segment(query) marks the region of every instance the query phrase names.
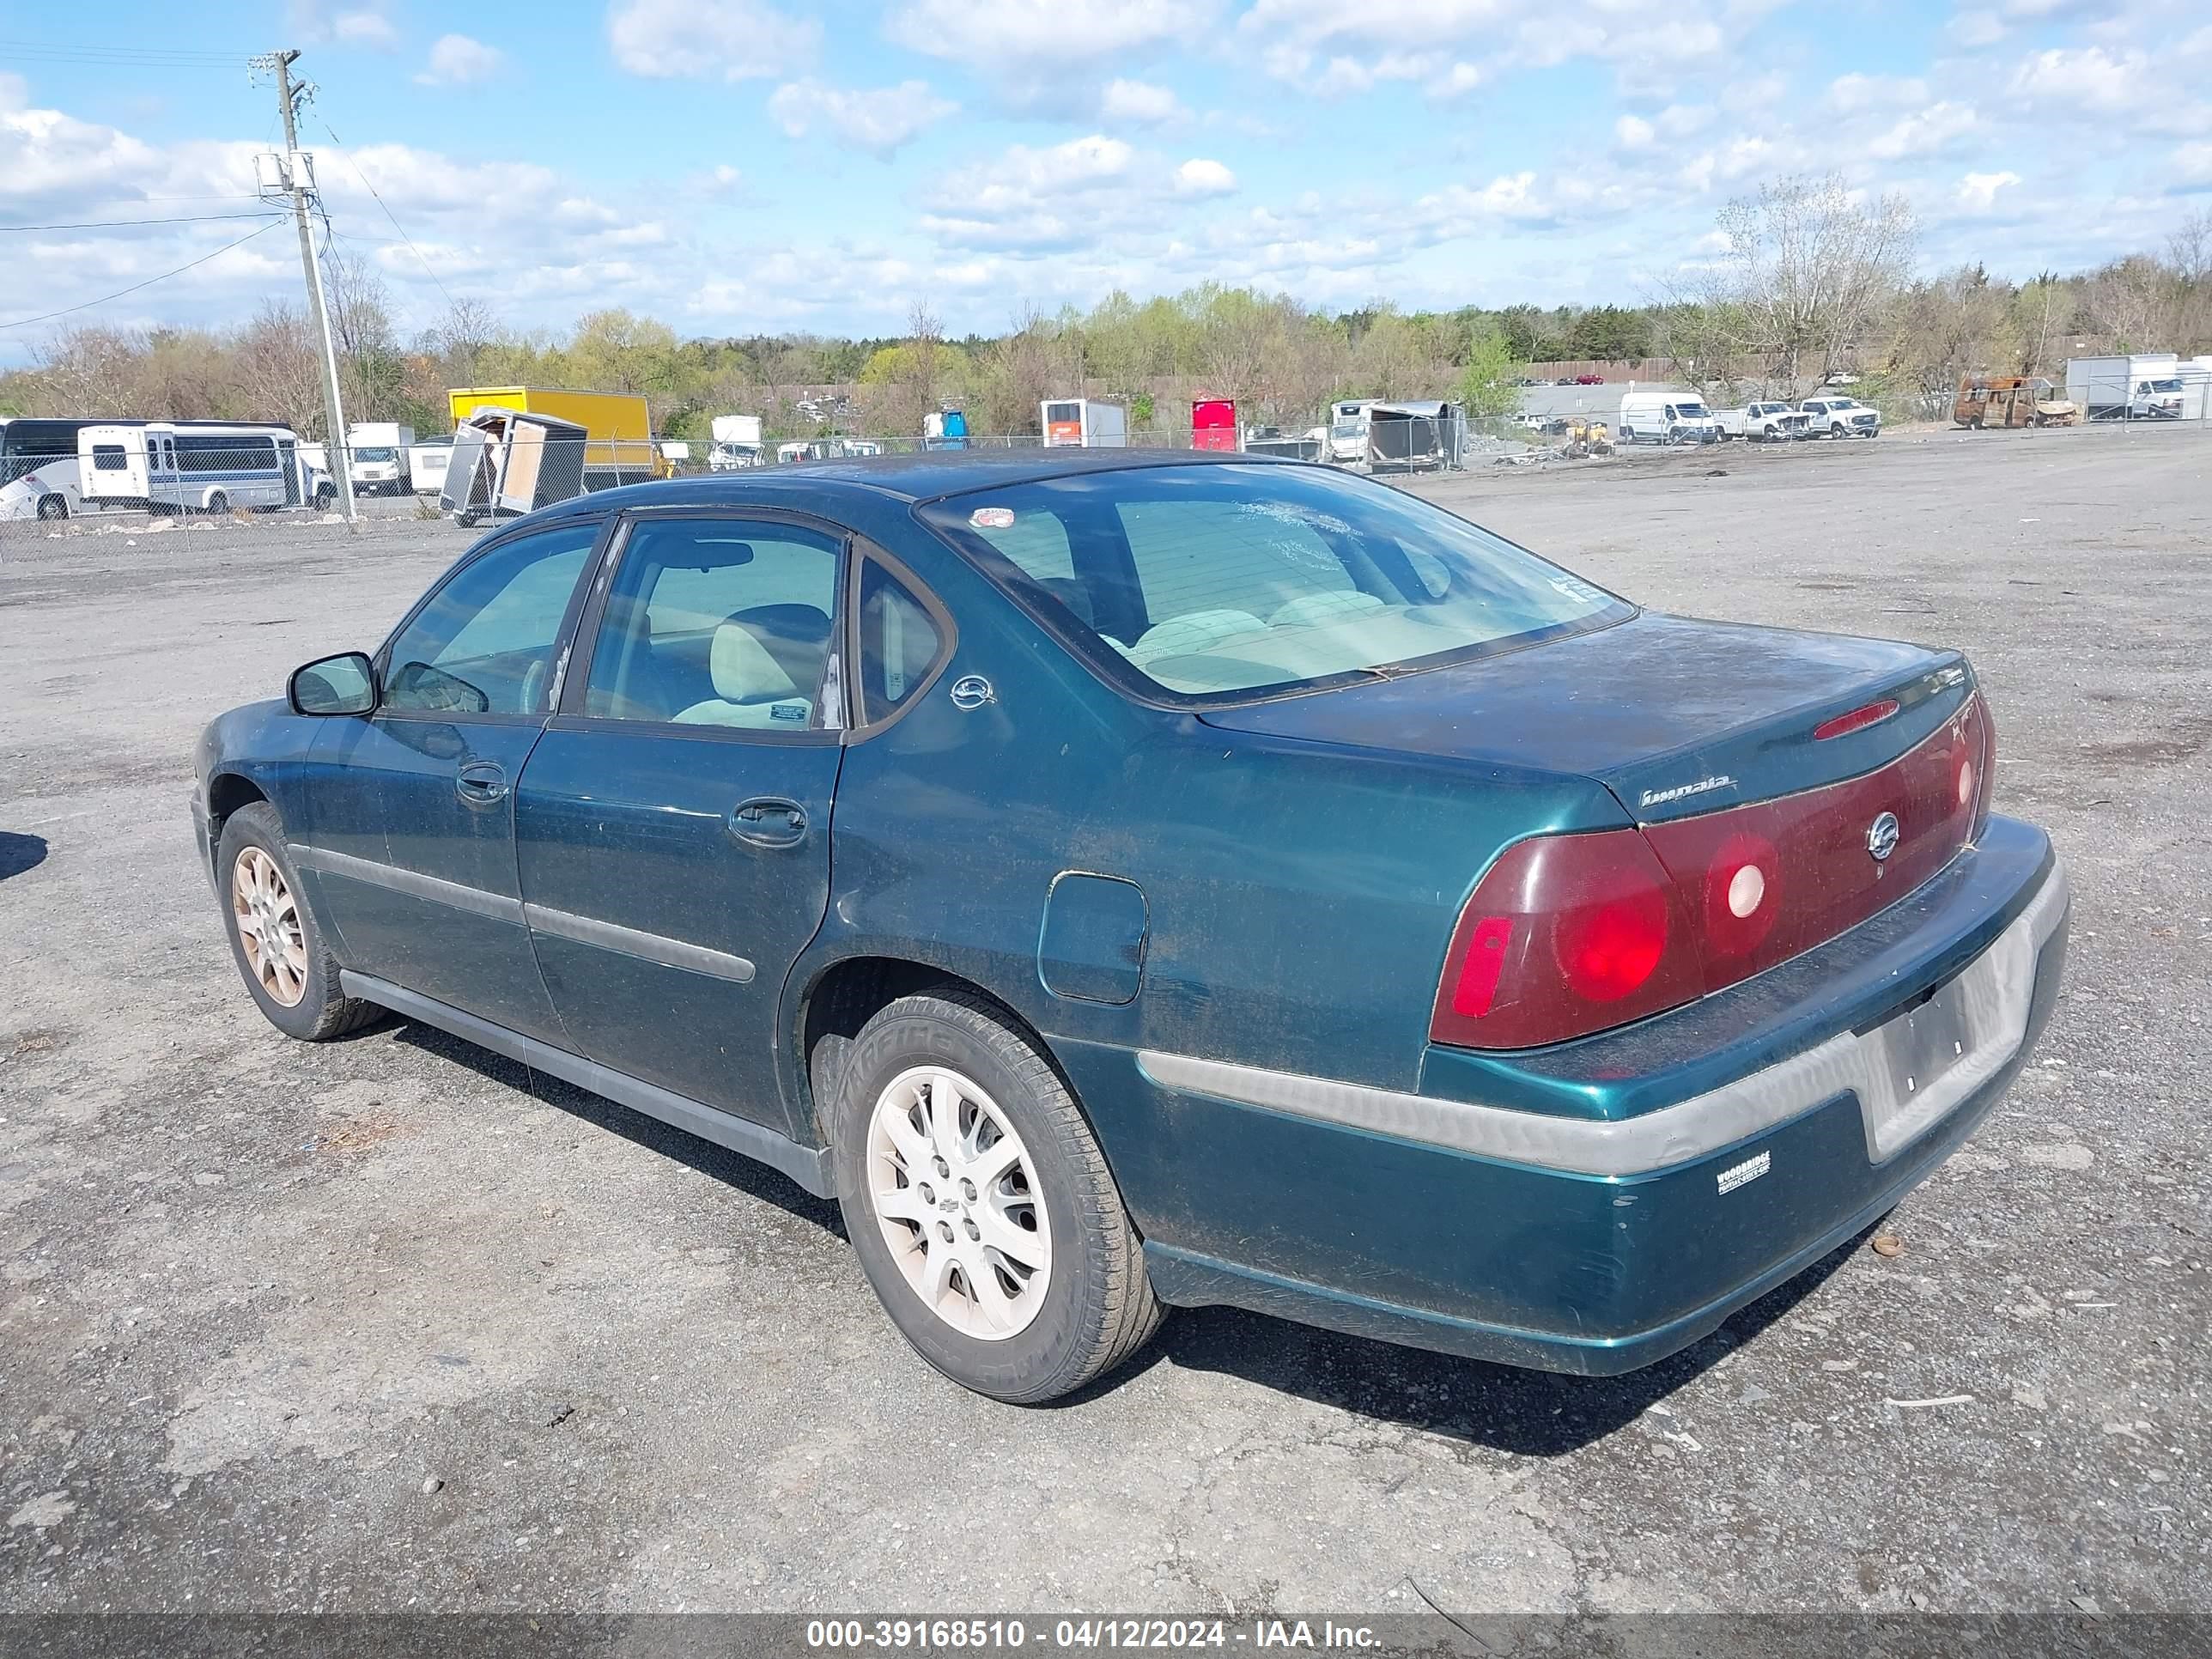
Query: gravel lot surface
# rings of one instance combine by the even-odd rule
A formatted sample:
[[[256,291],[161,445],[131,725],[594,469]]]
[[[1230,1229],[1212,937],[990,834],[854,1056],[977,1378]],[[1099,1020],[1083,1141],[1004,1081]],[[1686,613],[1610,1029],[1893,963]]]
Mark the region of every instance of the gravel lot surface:
[[[2077,896],[2069,988],[2037,1063],[1980,1136],[1898,1212],[1901,1256],[1845,1250],[1674,1361],[1617,1381],[1573,1381],[1462,1363],[1220,1310],[1179,1314],[1139,1366],[1061,1408],[1020,1412],[965,1395],[913,1358],[876,1306],[825,1204],[702,1144],[399,1021],[323,1048],[283,1041],[237,984],[185,813],[192,739],[210,715],[276,690],[292,664],[374,640],[468,537],[389,510],[356,536],[318,524],[10,526],[0,559],[0,1610],[754,1609],[1455,1610],[2184,1608],[2212,1603],[2207,1490],[2209,947],[2212,935],[2212,441],[2197,434],[2076,432],[1901,438],[1489,471],[1421,488],[1655,607],[1962,645],[1977,660],[1997,713],[2000,808],[2047,824],[2070,864]]]

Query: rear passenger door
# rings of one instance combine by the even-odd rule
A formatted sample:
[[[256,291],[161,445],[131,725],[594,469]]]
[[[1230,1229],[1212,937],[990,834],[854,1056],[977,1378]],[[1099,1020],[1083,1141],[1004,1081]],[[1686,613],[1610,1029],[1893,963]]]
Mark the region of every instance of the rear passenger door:
[[[821,924],[829,896],[830,810],[848,716],[840,642],[846,584],[846,532],[796,515],[674,512],[637,514],[617,531],[617,548],[584,616],[560,708],[531,756],[516,796],[517,848],[523,908],[546,985],[567,1029],[589,1059],[710,1105],[787,1132],[774,1062],[779,995],[788,969]]]

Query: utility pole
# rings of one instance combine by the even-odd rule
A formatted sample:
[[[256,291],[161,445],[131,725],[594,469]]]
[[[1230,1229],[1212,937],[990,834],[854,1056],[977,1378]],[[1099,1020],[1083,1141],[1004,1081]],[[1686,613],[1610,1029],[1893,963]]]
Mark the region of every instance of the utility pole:
[[[255,58],[256,66],[269,69],[276,81],[287,146],[281,174],[292,204],[308,294],[311,319],[321,343],[327,435],[325,448],[342,514],[349,524],[356,520],[356,512],[346,452],[346,435],[336,349],[322,278],[314,253],[308,211],[307,167],[297,143],[295,119],[295,93],[289,70],[300,54],[296,49],[289,49]]]

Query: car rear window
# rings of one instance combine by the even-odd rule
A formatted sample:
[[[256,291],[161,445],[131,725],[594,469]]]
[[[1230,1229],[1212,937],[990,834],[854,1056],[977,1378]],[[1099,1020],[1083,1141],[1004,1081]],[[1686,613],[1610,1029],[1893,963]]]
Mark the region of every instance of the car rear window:
[[[1326,468],[1225,463],[1116,469],[975,492],[925,505],[919,516],[1065,637],[1103,676],[1151,700],[1205,704],[1235,702],[1434,665],[1602,626],[1634,614],[1627,603],[1415,496]]]

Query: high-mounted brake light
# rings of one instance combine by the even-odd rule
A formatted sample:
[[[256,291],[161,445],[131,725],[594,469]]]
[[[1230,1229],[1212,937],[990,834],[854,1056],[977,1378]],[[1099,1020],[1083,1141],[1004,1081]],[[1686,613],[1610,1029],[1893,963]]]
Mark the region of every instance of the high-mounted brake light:
[[[1894,698],[1882,698],[1834,717],[1816,726],[1813,733],[1814,739],[1822,741],[1841,737],[1880,723],[1899,712],[1900,703]]]

